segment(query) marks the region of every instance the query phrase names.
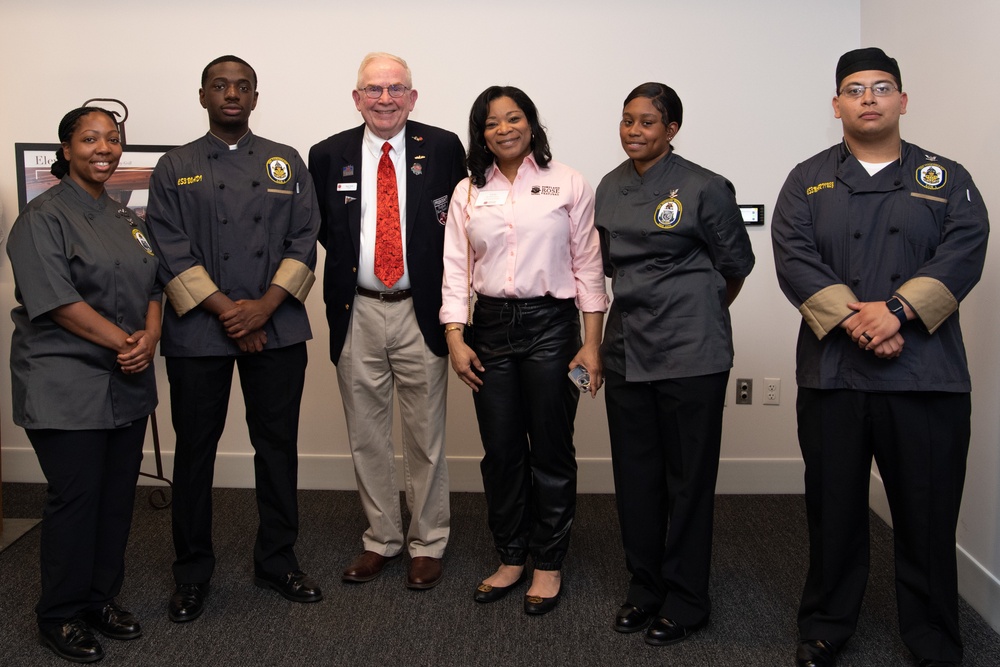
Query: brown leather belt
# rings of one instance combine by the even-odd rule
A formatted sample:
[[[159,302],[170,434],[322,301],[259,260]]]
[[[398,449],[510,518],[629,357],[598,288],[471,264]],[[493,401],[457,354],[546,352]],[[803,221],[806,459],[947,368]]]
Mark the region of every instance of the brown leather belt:
[[[380,292],[357,286],[355,291],[358,295],[386,302],[396,302],[405,300],[411,298],[412,294],[410,289],[392,291]]]

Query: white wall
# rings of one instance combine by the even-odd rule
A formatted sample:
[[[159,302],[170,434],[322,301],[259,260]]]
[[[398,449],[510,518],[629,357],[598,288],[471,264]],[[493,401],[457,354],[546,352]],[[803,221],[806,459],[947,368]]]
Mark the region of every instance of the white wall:
[[[994,43],[985,35],[997,11],[990,0],[962,3],[958,16],[939,22],[940,7],[924,0],[926,12],[910,11],[914,3],[866,1],[714,0],[623,6],[601,0],[510,1],[501,5],[383,0],[375,13],[313,0],[277,5],[259,0],[230,3],[190,0],[74,3],[63,0],[5,2],[0,12],[0,89],[5,93],[0,142],[0,200],[5,228],[17,217],[13,142],[54,142],[60,115],[91,97],[117,97],[129,105],[128,140],[138,144],[180,144],[208,129],[196,96],[202,66],[218,54],[233,53],[252,62],[260,78],[260,102],[250,122],[255,132],[306,151],[314,142],[361,121],[350,98],[358,62],[368,50],[390,50],[409,60],[420,95],[413,118],[454,130],[466,141],[467,113],[473,99],[488,84],[516,84],[533,97],[547,125],[556,158],[581,170],[593,185],[624,157],[616,136],[622,98],[639,82],[659,79],[676,88],[685,105],[685,122],[675,144],[679,153],[733,180],[742,203],[766,204],[768,220],[781,183],[794,164],[839,140],[841,131],[830,110],[835,61],[844,51],[875,40],[899,58],[912,99],[903,134],[967,162],[986,195],[997,169],[986,161],[986,138],[971,128],[996,130],[987,123],[987,104],[971,105],[966,89],[983,96],[989,74],[962,56],[990,47],[979,62],[997,63]],[[767,227],[750,229],[758,264],[733,309],[737,356],[732,376],[755,379],[755,404],[734,406],[732,387],[725,424],[719,492],[800,492],[802,467],[795,436],[794,342],[799,318],[777,289]],[[986,301],[997,285],[993,270],[962,309],[975,375],[974,444],[960,542],[981,578],[1000,571],[1000,549],[997,545],[997,371],[987,346],[998,316]],[[352,488],[354,484],[334,369],[328,358],[322,296],[318,288],[308,300],[314,331],[301,430],[301,485],[305,488]],[[479,490],[480,444],[470,397],[462,384],[450,383],[447,447],[454,490]],[[600,399],[582,401],[576,427],[582,491],[612,491],[604,405]],[[3,479],[11,481],[42,480],[24,433],[9,421],[9,377],[0,373]],[[252,485],[250,452],[237,393],[217,465],[217,485]],[[164,369],[158,364],[161,399],[159,421],[168,472],[173,442]],[[0,257],[0,312],[13,307],[11,272],[5,256]],[[760,404],[763,377],[783,378],[781,406]],[[0,315],[0,341],[10,340],[10,319]],[[6,368],[9,349],[0,342],[0,367]],[[994,608],[993,624],[1000,628],[1000,609]]]
[[[992,78],[1000,57],[1000,47],[995,32],[1000,23],[1000,4],[992,0],[966,0],[943,4],[932,0],[862,0],[861,45],[879,45],[900,62],[903,85],[909,96],[907,113],[901,120],[904,139],[962,162],[972,174],[995,221],[1000,213],[1000,167],[996,153],[1000,145],[1000,130],[996,121],[1000,95]],[[1000,282],[1000,239],[995,234],[990,243],[982,281],[961,305],[961,317],[973,383],[972,436],[964,498],[958,530],[960,587],[963,595],[1000,631],[1000,450],[1000,357],[996,354],[1000,315],[997,306],[997,293]],[[873,505],[888,519],[887,506],[878,498]]]

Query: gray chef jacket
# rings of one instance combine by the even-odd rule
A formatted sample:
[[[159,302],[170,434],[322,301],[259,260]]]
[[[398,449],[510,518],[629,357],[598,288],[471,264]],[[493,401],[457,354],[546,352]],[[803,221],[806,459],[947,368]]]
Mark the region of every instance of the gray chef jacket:
[[[971,387],[957,306],[979,280],[985,260],[989,223],[985,205],[969,173],[960,164],[903,141],[899,159],[871,176],[842,142],[796,166],[780,191],[772,222],[774,256],[780,288],[803,316],[798,338],[796,375],[799,386],[818,389],[851,389],[865,391],[926,391],[969,392]],[[887,300],[895,294],[907,302],[918,317],[899,330],[905,341],[901,356],[888,361],[859,348],[844,331],[834,331],[853,312],[846,307],[847,302]]]
[[[55,322],[49,313],[58,307],[82,301],[94,308],[99,314],[128,333],[145,329],[148,304],[162,297],[156,278],[158,262],[149,245],[146,224],[134,213],[104,193],[96,200],[68,176],[59,183],[29,202],[11,229],[7,245],[15,280],[15,297],[19,305],[11,313],[14,324],[10,358],[14,423],[27,429],[91,430],[118,428],[150,414],[158,404],[153,366],[137,374],[124,374],[117,365],[117,352],[77,336]]]
[[[730,370],[733,359],[731,323],[727,302],[726,279],[743,279],[753,269],[755,258],[730,181],[671,152],[640,176],[629,159],[603,178],[596,192],[595,218],[600,237],[606,276],[612,276],[613,299],[601,351],[604,365],[633,383],[704,375]]]
[[[265,349],[280,349],[312,338],[304,301],[315,279],[316,241],[321,220],[311,177],[297,151],[248,132],[234,149],[210,133],[193,142],[168,152],[160,159],[152,174],[147,214],[160,263],[160,277],[171,308],[165,308],[161,349],[163,356],[195,357],[239,355],[239,346],[227,336],[216,315],[197,306],[207,297],[219,290],[233,300],[260,298],[273,283],[285,289],[293,298],[285,299],[265,325],[267,340]]]

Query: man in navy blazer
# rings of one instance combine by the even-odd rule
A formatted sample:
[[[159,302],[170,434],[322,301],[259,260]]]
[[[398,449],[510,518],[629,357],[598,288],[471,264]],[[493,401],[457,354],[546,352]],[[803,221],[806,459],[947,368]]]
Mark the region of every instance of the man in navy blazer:
[[[363,582],[376,578],[388,562],[407,550],[411,558],[406,584],[411,589],[430,589],[442,579],[442,559],[448,539],[450,515],[444,438],[447,379],[447,347],[438,318],[441,298],[443,240],[449,201],[456,184],[467,175],[463,147],[455,133],[407,120],[417,98],[408,66],[402,59],[387,53],[371,53],[362,60],[353,97],[365,124],[330,137],[311,148],[309,162],[320,205],[322,224],[319,239],[326,250],[324,295],[330,332],[331,358],[337,370],[360,497],[369,525],[363,536],[364,551],[343,572],[344,581]],[[403,261],[402,276],[390,284],[375,276],[378,172],[383,153],[390,159],[398,192]],[[405,488],[412,519],[404,538],[392,443],[393,392],[399,401]]]

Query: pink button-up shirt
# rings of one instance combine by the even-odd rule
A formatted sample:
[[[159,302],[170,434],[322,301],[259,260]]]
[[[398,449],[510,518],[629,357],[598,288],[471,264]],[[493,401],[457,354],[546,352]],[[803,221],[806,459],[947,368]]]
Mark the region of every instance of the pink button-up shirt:
[[[452,195],[445,234],[443,296],[439,319],[443,323],[468,321],[467,238],[472,250],[472,291],[496,298],[530,298],[544,296],[573,299],[582,312],[607,312],[608,305],[598,233],[594,225],[594,197],[592,189],[580,173],[552,160],[546,169],[540,169],[530,154],[523,160],[513,184],[494,166],[487,171],[485,187],[473,189],[469,199],[469,178],[460,182]],[[490,192],[507,193],[502,204],[486,205]]]

